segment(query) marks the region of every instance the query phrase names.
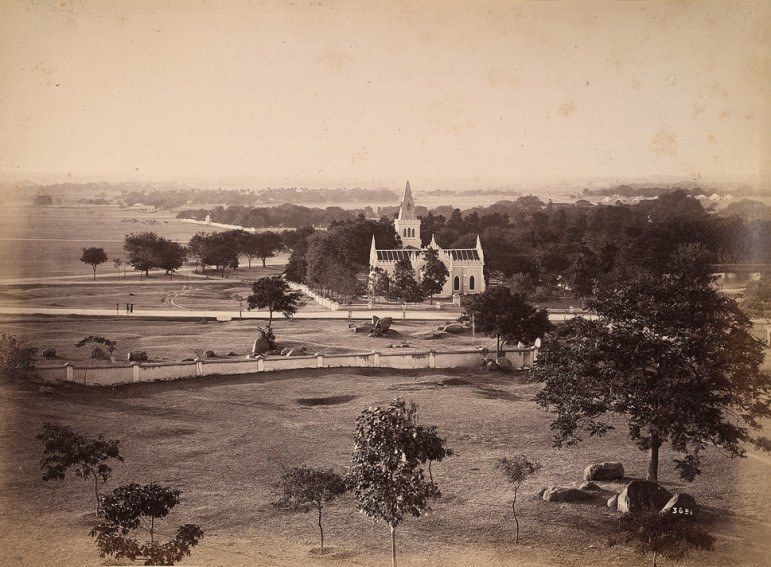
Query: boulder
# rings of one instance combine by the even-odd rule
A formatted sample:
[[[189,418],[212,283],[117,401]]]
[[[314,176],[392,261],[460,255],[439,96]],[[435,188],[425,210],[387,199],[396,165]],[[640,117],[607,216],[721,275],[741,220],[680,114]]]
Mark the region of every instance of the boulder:
[[[505,357],[498,357],[495,361],[499,369],[504,372],[511,372],[513,369],[513,365],[511,361]]]
[[[624,468],[622,463],[618,462],[603,462],[599,463],[593,463],[587,466],[584,471],[584,480],[589,481],[607,481],[622,480],[624,476]]]
[[[233,356],[237,356],[239,355],[235,352],[233,351],[229,351],[226,356],[230,357]]]
[[[270,342],[267,337],[260,337],[253,343],[252,355],[257,356],[255,355],[263,354],[271,350],[271,346]]]
[[[660,514],[668,514],[688,519],[695,519],[698,509],[695,499],[690,495],[686,493],[678,493],[673,496],[664,506],[660,511]]]
[[[617,509],[623,513],[638,513],[646,511],[657,512],[663,508],[673,496],[670,492],[653,482],[645,480],[632,480],[618,496]]]
[[[446,331],[444,332],[455,334],[459,334],[463,333],[467,330],[465,326],[459,323],[450,323],[446,325],[440,330]]]
[[[293,349],[289,347],[286,347],[280,351],[280,355],[283,356],[287,356]]]
[[[372,331],[378,330],[382,334],[386,333],[389,329],[393,322],[393,318],[389,317],[379,318],[376,316],[372,316]]]
[[[414,333],[410,336],[417,339],[428,340],[440,339],[447,336],[447,334],[440,330],[428,330]]]
[[[544,487],[540,489],[533,497],[535,500],[541,500],[543,499],[543,495],[547,489],[547,487]]]
[[[46,394],[55,392],[55,389],[50,386],[44,385],[39,387],[38,392],[42,393],[46,393]]]
[[[618,498],[618,494],[614,494],[611,498],[608,499],[607,503],[607,507],[612,508],[617,508]]]
[[[544,501],[555,502],[577,502],[589,500],[593,498],[592,494],[573,487],[563,487],[551,486],[545,490],[542,497]]]
[[[141,361],[145,361],[149,360],[147,353],[144,351],[130,351],[127,356],[127,360],[130,362],[135,361],[139,362]]]
[[[605,490],[593,482],[589,481],[581,484],[579,487],[580,490],[592,492],[602,492]]]
[[[51,359],[49,358],[54,358],[58,355],[55,349],[51,347],[46,347],[41,353],[41,354],[44,358]]]
[[[216,356],[215,352],[211,350],[207,350],[205,353],[205,357],[208,358],[215,358]]]
[[[182,359],[182,362],[192,362],[196,361],[196,359],[191,357],[186,358]]]
[[[300,356],[306,356],[307,354],[307,349],[304,347],[300,347],[302,348],[284,349],[289,351],[284,354],[282,350],[282,355],[289,357]]]
[[[90,358],[93,359],[107,361],[109,362],[111,359],[109,354],[105,351],[99,347],[95,347],[90,354]]]

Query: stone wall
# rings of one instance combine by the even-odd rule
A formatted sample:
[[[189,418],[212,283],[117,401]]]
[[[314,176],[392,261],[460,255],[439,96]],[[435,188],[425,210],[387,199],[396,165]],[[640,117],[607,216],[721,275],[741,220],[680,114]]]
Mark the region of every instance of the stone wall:
[[[47,380],[62,380],[88,385],[114,385],[177,379],[196,376],[230,375],[299,369],[361,367],[404,369],[417,369],[479,367],[482,363],[482,353],[475,349],[443,351],[378,352],[331,355],[316,354],[307,356],[291,357],[275,356],[233,359],[203,359],[190,362],[150,363],[135,363],[124,365],[75,366],[69,363],[62,367],[39,368],[38,375]],[[505,353],[515,369],[530,368],[535,358],[537,350],[533,348],[507,349]]]

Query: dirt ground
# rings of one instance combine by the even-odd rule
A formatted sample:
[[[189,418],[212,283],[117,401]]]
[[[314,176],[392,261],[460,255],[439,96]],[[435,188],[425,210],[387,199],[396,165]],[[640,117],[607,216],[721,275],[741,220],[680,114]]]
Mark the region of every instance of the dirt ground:
[[[59,358],[51,360],[39,359],[40,366],[59,366],[69,361],[86,361],[91,350],[75,348],[75,343],[88,335],[98,335],[117,341],[116,360],[124,360],[130,350],[145,350],[154,361],[178,361],[195,355],[196,350],[212,350],[220,356],[232,351],[243,357],[249,353],[257,336],[256,328],[266,323],[264,321],[244,320],[221,322],[210,320],[168,320],[109,318],[92,319],[80,317],[0,316],[0,332],[14,334],[22,342],[39,348],[54,347]],[[352,333],[346,320],[287,320],[281,317],[272,323],[279,347],[306,347],[309,353],[336,354],[358,352],[387,351],[392,344],[410,344],[408,350],[446,350],[481,346],[494,347],[494,340],[484,336],[450,335],[443,339],[431,340],[416,338],[413,334],[435,329],[440,323],[429,321],[395,321],[387,337],[380,338],[368,337],[366,333]]]
[[[356,417],[363,408],[399,397],[418,402],[420,422],[435,425],[456,454],[432,468],[443,495],[423,519],[408,519],[397,533],[400,566],[608,565],[631,567],[649,563],[626,548],[606,548],[607,535],[616,515],[602,503],[554,504],[532,498],[543,485],[579,483],[587,462],[621,459],[630,477],[638,477],[645,472],[645,456],[627,439],[623,425],[603,439],[588,439],[575,448],[552,449],[549,417],[531,401],[538,386],[495,374],[426,371],[400,372],[361,369],[354,371],[298,371],[247,376],[197,379],[111,388],[62,387],[54,394],[39,393],[36,386],[0,384],[2,422],[0,476],[0,555],[7,565],[49,565],[72,566],[117,564],[100,558],[88,533],[93,503],[88,483],[76,478],[46,483],[40,479],[41,446],[35,437],[44,421],[60,421],[89,434],[101,433],[121,440],[125,463],[117,464],[111,488],[130,481],[167,483],[184,491],[182,502],[160,530],[166,534],[181,522],[196,522],[205,530],[205,537],[184,565],[259,565],[379,566],[389,564],[388,528],[359,514],[351,495],[332,503],[325,513],[326,539],[333,552],[322,557],[316,553],[317,533],[313,515],[279,510],[272,505],[278,498],[282,468],[304,464],[327,467],[343,472],[350,459]],[[693,554],[682,565],[762,565],[771,552],[768,536],[768,457],[751,453],[749,458],[730,460],[710,450],[706,455],[703,476],[688,486],[676,478],[669,450],[662,452],[661,482],[672,492],[691,492],[703,508],[702,522],[717,537],[715,552]],[[544,466],[520,491],[521,542],[514,545],[510,490],[494,466],[497,458],[523,453]],[[621,484],[603,483],[609,491],[620,491]]]

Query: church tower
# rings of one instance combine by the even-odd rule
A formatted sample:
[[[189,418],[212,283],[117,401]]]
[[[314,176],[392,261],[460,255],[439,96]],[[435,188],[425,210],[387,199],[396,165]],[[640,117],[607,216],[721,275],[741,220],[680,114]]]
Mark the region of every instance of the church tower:
[[[397,233],[401,238],[402,242],[404,248],[410,247],[417,248],[422,248],[420,236],[420,226],[421,222],[417,217],[415,211],[415,207],[409,182],[407,181],[401,201],[398,217],[395,221],[394,225]]]

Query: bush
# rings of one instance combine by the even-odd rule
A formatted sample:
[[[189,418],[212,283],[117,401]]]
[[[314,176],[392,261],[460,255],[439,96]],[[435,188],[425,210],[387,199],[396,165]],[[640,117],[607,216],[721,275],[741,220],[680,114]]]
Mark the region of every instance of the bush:
[[[0,373],[9,376],[13,376],[26,373],[35,369],[36,362],[37,348],[28,346],[23,346],[19,344],[17,338],[13,335],[4,333],[0,333]]]

